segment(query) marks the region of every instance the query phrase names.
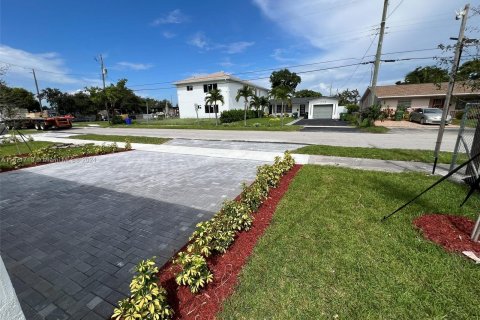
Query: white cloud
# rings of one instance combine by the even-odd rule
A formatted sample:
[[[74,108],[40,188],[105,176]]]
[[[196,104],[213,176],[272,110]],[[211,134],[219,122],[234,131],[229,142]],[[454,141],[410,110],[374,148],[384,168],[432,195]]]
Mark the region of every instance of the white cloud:
[[[220,50],[225,53],[230,54],[234,54],[243,52],[250,46],[254,45],[254,42],[241,41],[229,43],[215,43],[211,41],[206,37],[204,33],[200,31],[196,33],[189,39],[188,44],[189,44],[198,48],[205,51],[216,50]]]
[[[295,59],[289,57],[285,57],[286,51],[285,49],[277,48],[276,48],[271,55],[271,57],[280,62],[285,62],[294,61]]]
[[[146,70],[151,68],[154,66],[151,64],[136,63],[121,61],[123,62],[119,62],[112,68],[119,70],[123,70],[128,69],[137,71],[142,70]]]
[[[222,61],[218,63],[221,66],[227,68],[229,68],[235,65],[230,59],[230,58],[226,57],[228,58],[226,58]]]
[[[184,15],[181,11],[180,9],[175,9],[164,16],[156,19],[151,23],[154,27],[155,26],[163,24],[179,24],[188,21],[188,16]]]
[[[66,74],[70,71],[65,67],[65,63],[58,53],[53,52],[39,53],[32,53],[19,49],[14,48],[4,45],[0,45],[0,61],[4,64],[8,65],[7,77],[12,76],[16,78],[25,78],[32,79],[31,68],[35,68],[37,73],[42,75],[43,80],[53,83],[62,83],[73,84],[78,83],[78,79]]]
[[[166,39],[170,39],[176,37],[176,34],[168,31],[164,31],[162,34]]]
[[[219,48],[225,48],[223,49],[225,53],[232,54],[240,53],[244,51],[249,47],[255,44],[252,42],[241,41],[239,42],[235,42],[227,44],[219,45]]]
[[[207,45],[208,43],[208,41],[205,35],[201,32],[197,32],[192,36],[188,42],[189,44],[198,48],[207,50],[209,49]]]
[[[302,64],[341,59],[362,57],[371,43],[372,44],[366,55],[374,55],[378,39],[372,40],[380,21],[382,10],[382,3],[378,1],[338,0],[306,0],[299,2],[293,2],[289,0],[253,0],[264,16],[271,20],[290,37],[297,37],[299,42],[307,42],[306,47],[311,53],[309,58],[297,59],[290,64]],[[404,1],[387,20],[387,28],[383,45],[383,53],[438,47],[439,43],[452,43],[449,38],[458,34],[459,22],[454,20],[454,11],[465,4],[459,0],[425,0],[421,1]],[[342,69],[326,70],[313,73],[300,74],[302,78],[301,88],[314,88],[323,90],[327,94],[332,83],[334,93],[337,89],[357,88],[361,91],[365,89],[370,79],[371,65],[360,65]],[[433,60],[413,60],[404,62],[382,63],[380,70],[379,81],[399,80],[416,66],[436,64]],[[302,71],[310,69],[318,69],[358,62],[358,60],[347,60],[293,69],[293,71]],[[439,51],[433,51],[405,53],[391,55],[387,58],[424,57],[438,55]],[[272,58],[281,62],[285,57],[285,47],[273,51]],[[389,9],[389,14],[399,4],[401,0],[392,0]],[[469,20],[469,25],[479,24],[478,17]],[[374,57],[368,57],[363,61],[371,61]],[[478,34],[471,37],[478,38]]]

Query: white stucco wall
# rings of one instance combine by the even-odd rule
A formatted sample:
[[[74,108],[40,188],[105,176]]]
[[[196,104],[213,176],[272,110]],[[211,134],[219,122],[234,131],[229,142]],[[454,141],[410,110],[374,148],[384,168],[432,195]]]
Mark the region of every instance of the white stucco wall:
[[[13,287],[6,269],[4,265],[3,261],[0,256],[0,319],[11,320],[25,320],[25,318]]]
[[[337,99],[327,98],[322,97],[320,98],[314,99],[309,101],[308,108],[308,117],[309,119],[313,119],[313,106],[316,105],[330,104],[333,105],[332,119],[339,119],[340,117],[340,110],[344,110],[338,107],[338,101]]]
[[[243,87],[243,83],[221,80],[216,81],[212,81],[199,83],[189,84],[188,85],[194,86],[192,91],[187,91],[187,84],[179,85],[177,85],[177,93],[180,116],[182,118],[196,118],[195,108],[194,105],[197,104],[202,106],[198,113],[199,118],[213,118],[214,114],[205,113],[205,98],[208,93],[205,93],[203,88],[204,84],[217,83],[217,87],[221,92],[224,98],[224,106],[219,102],[219,115],[223,110],[240,109],[244,109],[244,102],[243,98],[237,102],[235,98],[239,89]],[[266,96],[268,91],[254,87],[253,89],[256,90],[256,94],[260,96]]]

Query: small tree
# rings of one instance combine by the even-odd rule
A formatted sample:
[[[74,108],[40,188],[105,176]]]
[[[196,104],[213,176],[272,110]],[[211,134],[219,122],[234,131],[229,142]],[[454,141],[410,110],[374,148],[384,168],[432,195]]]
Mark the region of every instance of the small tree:
[[[218,124],[218,118],[217,113],[218,111],[217,102],[221,102],[223,106],[224,102],[224,98],[222,94],[220,89],[211,89],[205,98],[206,108],[208,104],[214,105],[213,106],[213,107],[215,115],[215,122],[217,126]]]
[[[246,85],[245,84],[242,88],[237,91],[237,95],[235,99],[238,102],[243,96],[244,100],[244,126],[248,125],[247,124],[246,119],[247,121],[247,114],[248,98],[254,96],[254,92],[252,88]]]
[[[284,121],[284,107],[285,103],[290,104],[292,95],[291,90],[289,87],[283,86],[277,86],[279,87],[275,87],[270,90],[270,96],[275,100],[280,100],[281,102],[281,124],[283,127]]]
[[[269,104],[269,102],[267,98],[263,96],[259,97],[255,95],[252,98],[251,102],[250,100],[250,107],[254,107],[257,112],[257,115],[260,119],[260,110],[264,107],[268,106]]]

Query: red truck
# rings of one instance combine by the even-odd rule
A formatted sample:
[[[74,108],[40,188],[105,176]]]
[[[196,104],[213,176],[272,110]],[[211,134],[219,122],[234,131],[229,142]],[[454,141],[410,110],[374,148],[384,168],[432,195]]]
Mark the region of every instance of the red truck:
[[[71,117],[65,116],[58,116],[53,113],[30,113],[23,117],[17,117],[9,119],[4,119],[5,125],[8,129],[34,128],[38,130],[59,129],[67,129],[72,128],[72,124]]]

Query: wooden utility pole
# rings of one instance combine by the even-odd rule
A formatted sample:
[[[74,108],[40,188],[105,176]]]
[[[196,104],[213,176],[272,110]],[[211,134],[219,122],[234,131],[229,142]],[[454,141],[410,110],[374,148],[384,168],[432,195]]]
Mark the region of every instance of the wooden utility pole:
[[[464,40],[464,33],[468,16],[469,6],[471,5],[466,4],[463,11],[457,15],[456,19],[458,20],[460,15],[462,16],[462,20],[461,24],[458,38],[456,46],[454,59],[449,77],[449,82],[444,104],[443,109],[441,122],[439,130],[435,147],[434,156],[434,165],[432,170],[432,174],[435,173],[437,163],[442,142],[444,133],[447,115],[448,115],[449,107],[454,87],[456,75],[461,56],[462,49]]]
[[[107,121],[109,121],[109,115],[107,101],[106,97],[105,84],[105,76],[107,72],[106,68],[104,67],[104,63],[102,54],[99,55],[99,60],[101,68],[102,79],[103,85],[103,91],[105,102],[105,109],[107,113]]]
[[[372,80],[370,92],[370,96],[371,96],[369,105],[375,104],[375,100],[376,88],[379,70],[382,51],[383,40],[384,36],[388,5],[388,0],[384,0],[384,4],[381,23],[380,26],[380,31],[375,60],[374,66],[374,70]]]
[[[36,76],[35,71],[33,68],[32,71],[35,83],[37,95],[37,98],[40,105],[40,111],[42,111],[42,105],[41,96],[39,90],[38,84]]]

